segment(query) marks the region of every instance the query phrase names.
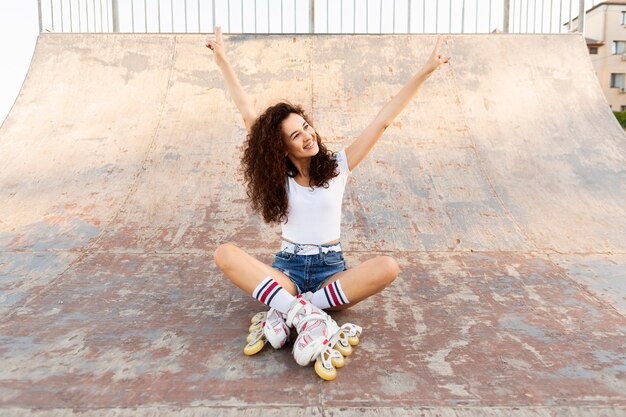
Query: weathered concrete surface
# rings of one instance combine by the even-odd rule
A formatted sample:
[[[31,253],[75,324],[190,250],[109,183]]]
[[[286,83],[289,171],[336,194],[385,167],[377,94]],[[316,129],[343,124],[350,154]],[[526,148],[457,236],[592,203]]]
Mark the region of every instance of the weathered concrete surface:
[[[582,38],[577,35],[456,35],[446,37],[443,53],[451,57],[450,63],[431,77],[363,164],[354,171],[344,199],[343,241],[349,266],[381,253],[395,256],[403,270],[391,288],[334,318],[364,326],[364,339],[334,383],[323,383],[310,369],[297,366],[286,349],[245,357],[242,352],[250,315],[261,309],[257,302],[227,283],[211,260],[216,245],[230,240],[269,264],[278,244],[279,228],[266,226],[248,209],[237,169],[245,129],[201,35],[41,35],[26,82],[0,133],[0,410],[1,416],[218,415],[386,416],[408,414],[435,416],[626,416],[626,139],[601,94]],[[434,36],[225,36],[232,63],[259,109],[282,98],[303,104],[334,151],[346,147],[427,58],[434,43]]]

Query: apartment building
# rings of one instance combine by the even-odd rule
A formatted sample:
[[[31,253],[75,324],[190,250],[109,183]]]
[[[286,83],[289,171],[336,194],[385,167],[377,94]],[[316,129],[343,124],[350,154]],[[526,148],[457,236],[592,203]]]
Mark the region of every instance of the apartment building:
[[[626,0],[601,2],[588,10],[585,17],[585,37],[591,60],[600,84],[608,103],[613,111],[626,111]],[[565,24],[569,31],[577,31],[578,18],[574,18],[572,22],[572,28],[569,27],[569,22]]]

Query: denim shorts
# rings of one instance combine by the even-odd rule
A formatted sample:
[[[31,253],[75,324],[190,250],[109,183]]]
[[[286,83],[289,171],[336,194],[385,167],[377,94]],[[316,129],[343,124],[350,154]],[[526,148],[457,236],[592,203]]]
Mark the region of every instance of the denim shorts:
[[[275,255],[275,259],[272,264],[272,267],[285,273],[298,289],[299,293],[312,292],[316,291],[334,274],[348,269],[341,251],[328,251],[326,254],[321,251],[317,254],[309,255],[300,255],[280,250]],[[320,245],[321,247],[336,245],[333,244],[329,245]]]

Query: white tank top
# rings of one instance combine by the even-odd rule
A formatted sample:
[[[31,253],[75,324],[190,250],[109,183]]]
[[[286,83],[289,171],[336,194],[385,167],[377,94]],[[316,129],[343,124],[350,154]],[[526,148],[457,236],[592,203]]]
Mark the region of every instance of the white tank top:
[[[292,242],[303,244],[321,244],[339,239],[340,233],[343,193],[350,173],[344,148],[336,156],[340,174],[329,181],[329,188],[317,187],[306,187],[298,184],[294,178],[287,176],[288,214],[288,221],[281,223],[282,231],[282,237]]]

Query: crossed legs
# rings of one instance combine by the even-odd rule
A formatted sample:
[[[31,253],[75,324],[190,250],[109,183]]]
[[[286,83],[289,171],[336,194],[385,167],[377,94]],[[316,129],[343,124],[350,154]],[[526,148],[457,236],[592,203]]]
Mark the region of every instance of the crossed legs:
[[[393,282],[400,272],[399,264],[390,256],[378,256],[345,271],[339,272],[330,277],[323,286],[327,285],[337,280],[341,280],[341,285],[350,303],[329,309],[333,311],[348,308],[368,297],[379,292]],[[292,295],[296,295],[298,291],[296,287],[283,272],[264,264],[233,244],[227,243],[219,246],[214,253],[215,263],[231,282],[250,295],[260,282],[269,275],[273,279]]]

